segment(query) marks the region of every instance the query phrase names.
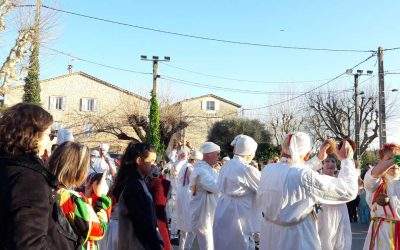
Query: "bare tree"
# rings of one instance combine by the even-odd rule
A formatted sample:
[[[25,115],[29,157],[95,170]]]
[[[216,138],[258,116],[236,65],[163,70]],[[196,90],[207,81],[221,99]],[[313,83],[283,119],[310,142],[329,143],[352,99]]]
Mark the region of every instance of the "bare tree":
[[[276,111],[275,115],[271,118],[271,120],[269,124],[270,125],[272,130],[272,134],[275,140],[276,144],[276,145],[280,145],[282,137],[290,132],[295,131],[301,130],[302,126],[303,128],[304,120],[301,116],[297,115],[295,110],[290,110],[283,108],[281,108]]]
[[[16,27],[15,28],[19,32],[14,44],[15,45],[10,45],[6,44],[1,46],[9,46],[11,47],[8,54],[0,66],[0,92],[4,94],[7,92],[9,85],[16,81],[20,81],[26,73],[28,68],[28,58],[32,51],[32,46],[34,31],[33,27],[34,23],[35,8],[28,6],[24,6],[25,0],[0,0],[0,32],[10,28],[6,24],[5,18],[13,13],[10,23],[14,22]],[[55,38],[56,30],[58,26],[58,22],[56,12],[51,10],[41,11],[40,26],[40,44],[42,45]],[[22,8],[15,8],[19,6]]]
[[[317,139],[321,141],[325,140],[327,138],[333,138],[336,140],[340,140],[347,137],[353,137],[357,131],[355,131],[354,96],[350,96],[347,94],[339,94],[332,92],[327,94],[319,93],[314,93],[307,97],[310,109],[308,121],[308,128],[310,133]],[[377,97],[373,95],[366,97],[363,95],[359,104],[359,119],[360,129],[358,132],[360,135],[360,140],[359,145],[360,155],[365,151],[374,139],[378,137],[378,130],[379,126],[378,122]]]

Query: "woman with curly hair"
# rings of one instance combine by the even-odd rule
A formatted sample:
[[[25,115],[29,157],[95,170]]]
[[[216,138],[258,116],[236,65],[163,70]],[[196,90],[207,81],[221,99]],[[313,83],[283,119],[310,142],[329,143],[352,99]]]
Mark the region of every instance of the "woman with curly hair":
[[[74,245],[68,238],[68,232],[60,233],[58,212],[56,200],[56,188],[58,183],[56,177],[45,168],[39,156],[43,154],[46,148],[54,136],[51,132],[51,126],[54,120],[49,113],[39,106],[33,104],[19,103],[5,110],[0,119],[0,227],[0,249],[74,249]]]

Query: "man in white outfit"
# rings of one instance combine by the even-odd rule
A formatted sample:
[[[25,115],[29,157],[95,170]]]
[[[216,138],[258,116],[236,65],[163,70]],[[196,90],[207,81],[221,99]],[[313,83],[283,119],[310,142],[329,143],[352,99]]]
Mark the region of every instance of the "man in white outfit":
[[[337,177],[321,175],[304,164],[311,152],[311,143],[308,135],[301,132],[290,133],[284,138],[282,146],[282,162],[270,164],[262,171],[257,197],[258,202],[264,217],[261,227],[260,242],[260,249],[320,250],[321,247],[313,205],[317,202],[328,204],[340,204],[354,199],[358,191],[358,176],[354,166],[353,151],[349,143],[345,141],[337,153],[342,169]],[[329,147],[329,143],[321,149],[325,152]]]
[[[203,155],[198,151],[193,151],[190,155],[188,161],[181,169],[178,175],[178,186],[176,200],[177,205],[176,210],[178,215],[177,218],[177,227],[180,231],[180,235],[179,250],[187,250],[191,249],[192,244],[196,235],[193,231],[191,224],[191,212],[189,207],[192,193],[189,187],[189,182],[191,174],[193,171],[193,165],[198,161],[203,159]]]
[[[217,180],[218,176],[216,171],[211,167],[219,161],[220,147],[212,142],[207,142],[202,145],[200,150],[203,154],[203,160],[198,162],[194,165],[194,169],[190,177],[189,186],[192,192],[192,198],[190,202],[190,209],[192,213],[191,220],[193,230],[196,234],[200,250],[213,250],[213,236],[212,229],[216,204],[217,204],[218,192]]]
[[[261,211],[258,208],[256,202],[256,194],[260,180],[260,171],[249,164],[254,157],[257,148],[257,144],[254,139],[246,135],[242,135],[233,142],[234,150],[234,156],[232,160],[228,161],[220,171],[218,182],[218,188],[221,195],[218,201],[215,214],[213,227],[214,243],[214,249],[228,249],[255,250],[255,243],[253,237],[253,233],[259,232],[259,224],[262,219]]]

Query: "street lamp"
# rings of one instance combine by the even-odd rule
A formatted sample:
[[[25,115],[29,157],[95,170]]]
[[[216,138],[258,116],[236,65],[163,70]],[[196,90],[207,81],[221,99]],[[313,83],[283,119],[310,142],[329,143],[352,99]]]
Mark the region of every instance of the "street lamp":
[[[356,149],[355,156],[355,160],[359,160],[359,147],[360,137],[359,139],[360,133],[360,127],[359,106],[359,102],[358,98],[359,94],[364,94],[364,92],[362,92],[358,93],[359,77],[362,75],[372,75],[373,71],[371,70],[367,70],[367,73],[363,73],[363,70],[357,70],[356,73],[353,73],[352,69],[348,69],[347,71],[346,69],[346,74],[355,76],[354,77],[354,87],[355,95],[354,93],[355,99],[355,139]]]

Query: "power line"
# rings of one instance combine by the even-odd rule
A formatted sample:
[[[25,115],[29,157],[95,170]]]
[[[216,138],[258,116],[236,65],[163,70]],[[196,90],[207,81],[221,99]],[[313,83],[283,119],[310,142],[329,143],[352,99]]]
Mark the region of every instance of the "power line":
[[[147,75],[152,75],[152,73],[136,71],[128,69],[120,68],[121,67],[116,67],[100,63],[95,62],[90,60],[85,59],[80,57],[74,56],[68,53],[54,49],[49,47],[43,46],[45,48],[52,51],[68,56],[77,60],[83,61],[88,63],[104,67],[122,71],[138,74]]]
[[[164,64],[165,66],[177,69],[199,75],[206,76],[214,78],[227,80],[240,82],[257,83],[275,84],[279,84],[300,83],[309,83],[325,81],[329,80],[331,78],[315,80],[297,81],[269,81],[251,80],[234,78],[209,74],[191,70],[169,64]]]
[[[322,87],[334,81],[342,76],[346,74],[346,72],[344,72],[330,80],[323,84],[316,87],[311,90],[297,96],[284,101],[283,101],[273,104],[261,107],[254,108],[248,109],[242,109],[245,110],[257,110],[271,107],[279,105],[297,99]],[[377,54],[375,53],[373,53],[373,54],[364,60],[357,64],[351,68],[349,69],[353,69],[364,63],[369,60]]]
[[[250,46],[263,47],[299,50],[319,51],[336,52],[347,52],[366,53],[377,52],[374,50],[368,50],[346,49],[335,49],[323,48],[301,47],[293,46],[275,45],[258,43],[239,41],[223,39],[201,36],[175,32],[164,30],[147,27],[125,23],[97,17],[87,15],[69,11],[59,9],[44,5],[41,7],[45,8],[64,13],[77,16],[91,19],[109,23],[115,24],[128,27],[150,31],[160,33],[177,36],[190,38],[211,41],[225,43]],[[18,7],[31,7],[34,5],[21,5]]]
[[[400,47],[393,47],[395,48],[383,49],[383,51],[399,50],[400,48]]]
[[[258,94],[265,95],[269,94],[278,95],[296,95],[300,93],[307,93],[305,92],[293,92],[273,91],[263,91],[253,90],[243,89],[231,88],[223,87],[212,85],[199,83],[191,81],[181,79],[168,76],[160,76],[162,79],[186,85],[204,88],[209,89],[225,91],[238,93],[253,94]]]

